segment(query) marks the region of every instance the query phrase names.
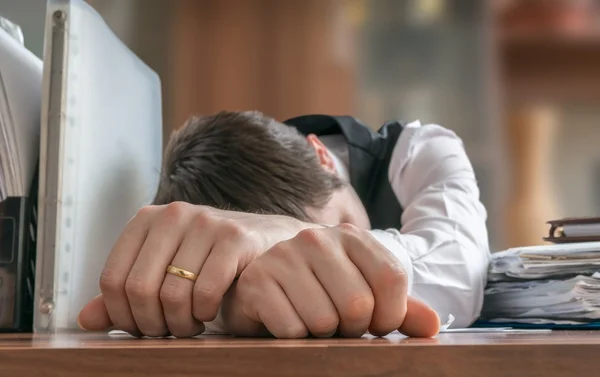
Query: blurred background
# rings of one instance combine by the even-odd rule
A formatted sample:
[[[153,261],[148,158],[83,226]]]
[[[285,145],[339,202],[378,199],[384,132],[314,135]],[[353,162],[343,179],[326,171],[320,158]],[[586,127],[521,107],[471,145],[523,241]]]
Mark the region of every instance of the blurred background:
[[[161,76],[163,86],[165,142],[171,130],[181,125],[190,114],[232,110],[258,109],[281,120],[301,114],[318,112],[355,115],[376,129],[388,119],[437,123],[454,130],[461,136],[477,174],[482,200],[488,209],[491,246],[495,250],[517,245],[539,244],[547,233],[545,221],[562,216],[600,216],[600,71],[600,3],[595,0],[175,0],[89,0],[117,35],[141,58]],[[0,0],[0,15],[22,26],[26,47],[41,57],[46,0]]]

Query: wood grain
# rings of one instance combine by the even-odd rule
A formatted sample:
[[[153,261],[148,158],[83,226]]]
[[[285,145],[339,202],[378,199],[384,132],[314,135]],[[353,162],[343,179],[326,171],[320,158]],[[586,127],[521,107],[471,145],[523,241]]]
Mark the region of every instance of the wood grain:
[[[310,376],[458,376],[462,377],[539,376],[576,376],[600,369],[600,332],[554,332],[545,334],[503,334],[499,333],[477,334],[442,334],[434,339],[408,339],[396,334],[385,338],[281,340],[267,339],[242,339],[219,336],[204,336],[193,339],[136,339],[126,336],[110,336],[102,334],[63,334],[51,336],[44,335],[10,334],[0,336],[0,376],[110,376],[114,377],[127,376],[261,376],[265,377]]]

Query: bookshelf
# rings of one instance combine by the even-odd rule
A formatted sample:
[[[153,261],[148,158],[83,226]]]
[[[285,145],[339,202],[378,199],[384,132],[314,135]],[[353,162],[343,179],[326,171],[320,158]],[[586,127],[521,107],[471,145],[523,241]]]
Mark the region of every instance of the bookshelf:
[[[528,137],[527,149],[543,151],[534,165],[529,158],[513,157],[513,166],[528,166],[530,173],[518,176],[511,176],[512,180],[528,181],[530,186],[535,186],[535,193],[526,194],[536,198],[537,204],[528,209],[522,207],[522,219],[537,213],[536,217],[552,217],[594,215],[598,210],[598,163],[600,156],[595,145],[600,135],[596,130],[600,115],[597,109],[600,102],[600,72],[597,68],[600,64],[600,22],[598,2],[585,0],[576,2],[535,0],[526,2],[514,2],[496,14],[496,41],[499,51],[499,63],[506,117],[505,127],[510,133],[506,147],[508,152],[523,144],[517,137]],[[546,227],[541,225],[538,231],[517,230],[517,222],[510,223],[506,217],[505,224],[510,246],[525,240],[527,244],[540,243],[539,235]],[[513,192],[508,194],[509,208],[516,208],[521,194]],[[550,123],[542,120],[543,116],[538,116],[540,111],[547,111],[553,119]],[[536,130],[537,134],[519,131],[518,127]],[[540,174],[545,176],[543,185],[536,185]],[[553,134],[553,140],[548,140],[548,134]]]

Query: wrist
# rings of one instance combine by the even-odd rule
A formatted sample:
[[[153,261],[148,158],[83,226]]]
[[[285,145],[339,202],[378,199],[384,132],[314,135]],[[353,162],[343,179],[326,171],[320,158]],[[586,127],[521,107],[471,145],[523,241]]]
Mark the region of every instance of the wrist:
[[[309,229],[314,229],[325,228],[325,226],[323,225],[307,222],[299,220],[295,218],[287,217],[288,223],[289,228],[291,233],[294,233],[292,237],[296,236],[298,233],[304,230]]]
[[[271,215],[265,233],[267,239],[266,243],[266,247],[263,252],[269,249],[276,244],[293,238],[302,231],[308,229],[313,229],[324,228],[325,226],[299,220],[291,217],[279,215]]]

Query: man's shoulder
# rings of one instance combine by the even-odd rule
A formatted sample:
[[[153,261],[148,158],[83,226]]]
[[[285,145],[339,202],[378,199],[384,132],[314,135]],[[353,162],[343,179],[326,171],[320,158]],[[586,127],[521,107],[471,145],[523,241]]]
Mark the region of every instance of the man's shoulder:
[[[461,138],[452,130],[441,125],[433,123],[422,123],[418,120],[405,124],[402,132],[396,143],[393,151],[389,168],[390,172],[390,176],[394,175],[403,170],[408,163],[412,163],[418,161],[423,161],[423,163],[430,163],[437,159],[441,159],[450,154],[456,153],[456,149],[465,150]]]
[[[458,135],[452,130],[441,125],[433,123],[421,123],[418,119],[404,124],[402,132],[396,143],[394,154],[409,154],[416,144],[425,148],[429,146],[433,147],[440,139],[457,140],[462,144],[462,141]]]
[[[425,139],[429,138],[433,138],[441,136],[449,137],[458,138],[458,135],[452,130],[439,124],[433,123],[423,123],[419,120],[415,120],[404,124],[403,127],[403,137],[408,137],[412,138],[416,136]]]

